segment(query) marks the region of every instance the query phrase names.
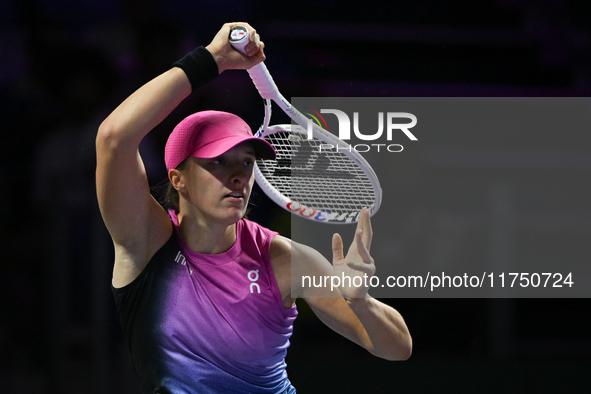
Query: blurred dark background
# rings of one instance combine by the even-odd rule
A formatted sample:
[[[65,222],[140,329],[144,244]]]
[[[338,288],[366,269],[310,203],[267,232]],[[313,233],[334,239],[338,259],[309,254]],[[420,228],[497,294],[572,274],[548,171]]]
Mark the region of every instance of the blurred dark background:
[[[285,96],[415,96],[420,97],[479,96],[502,97],[589,96],[591,89],[591,1],[526,0],[349,2],[274,1],[0,0],[0,182],[7,187],[0,195],[1,272],[0,279],[0,393],[138,393],[138,386],[122,337],[109,287],[113,256],[111,244],[97,209],[94,186],[94,139],[99,124],[120,101],[197,45],[206,45],[225,21],[244,20],[255,26],[266,43],[267,65]],[[324,327],[302,302],[287,362],[290,377],[300,393],[391,393],[591,392],[591,320],[590,300],[384,299],[403,314],[414,338],[414,355],[403,364],[378,360]],[[256,128],[262,119],[261,102],[245,72],[228,72],[190,97],[142,143],[142,154],[154,186],[166,178],[162,150],[168,133],[180,119],[194,111],[209,108],[236,112]],[[534,175],[538,186],[551,173],[548,189],[558,187],[576,194],[591,175],[588,167],[577,168],[573,177],[558,176],[551,161]],[[591,227],[584,204],[579,204],[547,231],[551,234],[567,232],[585,243]],[[251,217],[289,236],[291,219],[258,193]],[[537,209],[543,213],[553,211],[557,197],[542,186],[537,191]],[[591,155],[591,146],[562,145],[563,151]],[[421,156],[432,171],[421,182],[436,180],[438,163]],[[474,180],[459,172],[453,186],[467,189]],[[569,194],[562,194],[559,203],[569,207]],[[421,190],[438,189],[435,182]],[[437,216],[446,219],[444,205]]]

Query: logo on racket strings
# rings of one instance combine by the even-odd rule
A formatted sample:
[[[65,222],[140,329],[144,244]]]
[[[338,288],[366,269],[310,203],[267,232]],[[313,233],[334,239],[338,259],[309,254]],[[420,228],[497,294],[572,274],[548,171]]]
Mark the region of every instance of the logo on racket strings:
[[[291,201],[286,204],[286,208],[290,211],[299,215],[305,218],[312,219],[321,222],[337,222],[350,223],[359,219],[360,212],[347,212],[343,213],[335,212],[328,212],[307,207],[294,201]]]

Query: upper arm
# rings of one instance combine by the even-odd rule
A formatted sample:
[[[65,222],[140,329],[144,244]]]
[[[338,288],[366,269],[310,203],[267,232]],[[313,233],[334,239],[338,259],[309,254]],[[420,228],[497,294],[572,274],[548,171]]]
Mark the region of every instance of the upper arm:
[[[151,195],[145,169],[139,153],[137,144],[119,139],[116,131],[111,128],[107,122],[102,124],[96,139],[97,157],[96,182],[98,203],[102,216],[115,245],[116,253],[114,281],[122,285],[134,279],[145,266],[153,254],[164,244],[171,234],[172,226],[166,212]]]
[[[168,239],[172,233],[172,226],[166,212],[151,195],[145,169],[139,154],[139,145],[142,139],[172,111],[191,91],[191,85],[185,73],[180,68],[172,68],[142,86],[117,107],[100,126],[96,140],[97,163],[96,180],[98,203],[105,223],[115,244],[115,266],[113,280],[121,285],[134,279],[144,267],[152,256]]]
[[[291,284],[291,240],[280,235],[276,235],[271,242],[270,249],[270,259],[276,281],[280,291],[284,307],[293,307],[296,298],[292,297]]]

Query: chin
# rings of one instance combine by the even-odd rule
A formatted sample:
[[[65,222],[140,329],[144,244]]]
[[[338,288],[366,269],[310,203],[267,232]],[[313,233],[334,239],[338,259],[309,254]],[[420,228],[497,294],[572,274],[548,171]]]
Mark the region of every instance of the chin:
[[[228,212],[224,215],[222,220],[228,224],[229,225],[237,223],[238,221],[244,217],[246,213],[246,209],[233,209],[229,212]]]

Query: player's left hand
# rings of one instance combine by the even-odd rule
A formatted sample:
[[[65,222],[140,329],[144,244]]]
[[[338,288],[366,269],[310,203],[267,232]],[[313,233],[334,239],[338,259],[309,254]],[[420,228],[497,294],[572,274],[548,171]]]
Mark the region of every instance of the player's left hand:
[[[369,212],[368,208],[363,208],[356,228],[355,237],[350,247],[346,256],[343,255],[343,242],[340,234],[334,234],[332,239],[333,259],[333,274],[341,279],[341,285],[339,288],[343,296],[349,298],[363,298],[367,295],[371,278],[375,273],[376,270],[373,258],[369,254],[373,234],[372,231]],[[343,281],[343,277],[351,277],[351,283],[347,280]]]

